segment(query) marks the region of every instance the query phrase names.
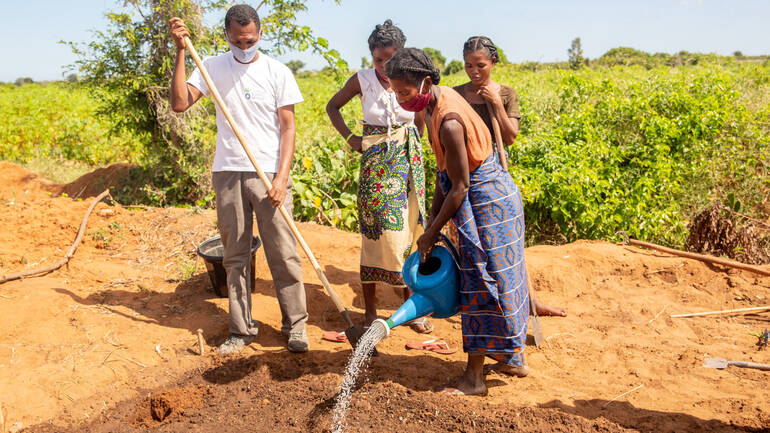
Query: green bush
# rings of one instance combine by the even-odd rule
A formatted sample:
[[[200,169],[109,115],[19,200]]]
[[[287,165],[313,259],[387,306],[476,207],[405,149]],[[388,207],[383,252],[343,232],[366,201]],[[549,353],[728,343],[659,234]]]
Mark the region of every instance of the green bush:
[[[563,240],[588,239],[618,239],[620,230],[638,238],[674,245],[684,244],[690,215],[702,206],[731,192],[756,210],[768,189],[768,124],[762,120],[768,109],[767,100],[760,103],[762,108],[754,112],[746,107],[741,92],[746,84],[754,91],[767,92],[768,86],[746,77],[764,77],[768,71],[750,67],[729,69],[714,66],[681,70],[660,67],[649,71],[642,68],[615,68],[611,70],[545,71],[534,80],[519,73],[505,74],[500,81],[512,83],[519,93],[523,117],[520,139],[511,150],[511,172],[524,191],[526,216],[531,239],[540,240],[556,232]]]

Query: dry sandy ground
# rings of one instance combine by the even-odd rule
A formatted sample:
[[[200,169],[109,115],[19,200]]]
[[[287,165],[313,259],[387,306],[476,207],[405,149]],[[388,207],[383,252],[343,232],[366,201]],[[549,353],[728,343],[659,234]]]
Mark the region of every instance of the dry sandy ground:
[[[405,342],[423,337],[401,327],[378,346],[383,355],[372,361],[368,380],[352,410],[358,432],[377,425],[384,429],[443,431],[439,423],[428,429],[399,411],[405,408],[458,414],[447,419],[470,430],[495,430],[509,424],[483,424],[483,420],[523,416],[532,421],[515,425],[529,431],[588,431],[770,431],[770,392],[767,372],[734,368],[719,371],[701,367],[705,356],[770,363],[770,351],[758,351],[752,334],[769,327],[770,313],[745,316],[672,319],[669,314],[768,305],[770,278],[611,243],[583,241],[563,246],[535,246],[527,249],[528,266],[539,297],[547,303],[566,306],[567,318],[541,318],[546,337],[543,347],[527,346],[531,376],[517,380],[490,374],[487,399],[434,396],[429,389],[462,371],[463,352],[448,356],[404,350]],[[203,264],[194,254],[194,246],[216,233],[214,212],[183,209],[129,209],[102,203],[91,216],[83,241],[69,266],[44,276],[0,284],[0,402],[7,429],[15,423],[50,432],[91,422],[92,430],[129,412],[121,401],[141,402],[165,389],[193,389],[197,399],[223,399],[222,391],[236,382],[244,399],[257,398],[245,390],[271,379],[286,386],[286,396],[304,392],[309,400],[327,401],[333,397],[350,348],[321,340],[322,331],[345,328],[308,261],[304,265],[309,310],[310,353],[302,355],[286,353],[280,331],[280,314],[261,249],[257,257],[257,278],[253,314],[263,324],[257,341],[235,357],[212,356],[211,351],[227,334],[227,302],[213,295]],[[90,199],[79,201],[49,194],[61,189],[13,164],[0,162],[0,275],[48,264],[60,258],[71,244]],[[357,275],[359,236],[322,226],[300,223],[301,230],[346,306],[351,304],[356,320],[361,319],[363,304]],[[329,405],[318,403],[272,422],[274,430],[325,430],[315,422],[328,419]],[[435,320],[435,336],[460,345],[459,319]],[[389,289],[382,289],[383,316],[398,308],[399,298]],[[195,330],[202,329],[208,345],[206,356],[198,356]],[[159,431],[196,430],[158,425]],[[371,404],[391,408],[381,413]]]

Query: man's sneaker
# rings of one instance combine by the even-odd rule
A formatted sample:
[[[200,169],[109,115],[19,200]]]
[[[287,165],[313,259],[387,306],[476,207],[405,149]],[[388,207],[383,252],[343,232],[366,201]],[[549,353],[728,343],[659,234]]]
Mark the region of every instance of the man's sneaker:
[[[218,354],[230,354],[238,352],[241,349],[255,340],[255,336],[248,336],[232,334],[218,347]]]
[[[290,352],[299,353],[307,352],[309,348],[309,344],[306,332],[304,331],[300,331],[298,332],[290,332],[288,339],[287,347]]]

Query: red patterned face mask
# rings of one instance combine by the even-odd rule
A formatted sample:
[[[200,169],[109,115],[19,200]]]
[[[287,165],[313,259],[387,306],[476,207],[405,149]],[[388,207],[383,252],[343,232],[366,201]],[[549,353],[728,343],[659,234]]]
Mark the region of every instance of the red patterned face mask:
[[[431,94],[430,92],[423,94],[422,92],[425,79],[421,83],[420,88],[417,95],[408,101],[400,104],[401,108],[408,111],[413,112],[419,112],[423,110],[427,107],[430,102],[431,98]]]

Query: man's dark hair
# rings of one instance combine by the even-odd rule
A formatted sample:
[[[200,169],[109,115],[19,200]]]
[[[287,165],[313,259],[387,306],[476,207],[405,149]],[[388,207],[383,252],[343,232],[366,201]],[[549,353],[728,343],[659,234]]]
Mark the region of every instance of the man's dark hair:
[[[496,63],[499,61],[499,57],[497,48],[492,42],[490,38],[483,36],[473,36],[466,41],[463,47],[463,57],[471,53],[478,51],[486,51],[487,56],[492,63]]]
[[[386,64],[386,74],[391,79],[399,79],[407,81],[416,86],[420,85],[423,79],[427,76],[431,77],[432,84],[437,85],[440,81],[440,71],[435,67],[432,59],[422,50],[415,48],[402,48],[397,51]]]
[[[245,26],[253,22],[256,24],[257,30],[260,30],[260,20],[257,11],[249,5],[245,4],[237,4],[228,9],[225,18],[225,31],[229,28],[230,24],[233,20],[241,26]]]
[[[384,48],[392,46],[398,49],[403,48],[406,42],[406,38],[401,29],[394,25],[390,19],[387,19],[383,24],[377,25],[368,38],[368,43],[370,51],[372,51],[376,48]]]

